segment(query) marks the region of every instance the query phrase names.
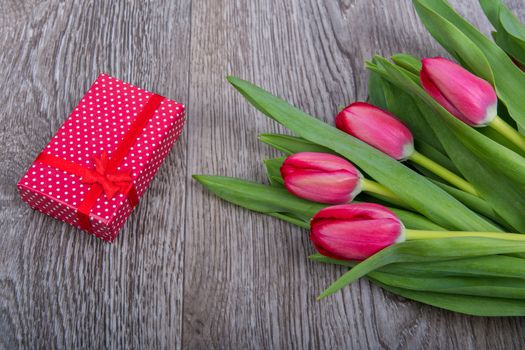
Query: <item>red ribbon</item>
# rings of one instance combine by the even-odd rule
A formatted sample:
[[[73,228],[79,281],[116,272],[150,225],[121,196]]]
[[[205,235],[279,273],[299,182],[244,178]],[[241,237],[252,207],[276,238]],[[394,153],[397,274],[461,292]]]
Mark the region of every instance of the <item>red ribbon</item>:
[[[108,173],[107,168],[108,163],[107,152],[103,151],[100,158],[94,157],[95,165],[95,171],[87,169],[81,179],[82,183],[92,184],[96,183],[101,186],[108,199],[112,199],[116,192],[120,192],[125,194],[132,183],[131,171],[111,173]]]
[[[110,200],[118,191],[126,196],[131,206],[134,207],[138,202],[138,196],[132,181],[131,171],[118,171],[116,170],[121,163],[152,116],[164,98],[159,95],[153,94],[148,100],[112,154],[110,159],[105,151],[98,157],[94,157],[95,165],[95,169],[91,169],[84,166],[60,157],[47,153],[42,152],[37,158],[36,161],[67,172],[80,177],[82,182],[87,184],[91,184],[91,186],[77,208],[77,214],[81,228],[91,232],[92,228],[89,218],[91,210],[102,193]]]

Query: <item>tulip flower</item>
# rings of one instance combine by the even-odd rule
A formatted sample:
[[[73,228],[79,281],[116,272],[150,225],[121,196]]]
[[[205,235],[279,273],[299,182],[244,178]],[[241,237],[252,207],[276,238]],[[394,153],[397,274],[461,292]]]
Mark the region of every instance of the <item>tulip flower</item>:
[[[476,76],[456,63],[440,57],[422,59],[422,68],[420,72],[420,81],[425,91],[453,115],[467,124],[476,127],[491,126],[523,150],[525,150],[525,138],[499,117],[497,115],[497,105],[498,99],[495,91],[490,83]]]
[[[432,231],[414,230],[406,229],[400,219],[390,210],[382,205],[371,203],[355,203],[332,206],[322,209],[312,218],[310,225],[310,239],[320,254],[333,258],[343,260],[363,260],[385,248],[397,243],[407,240],[413,240],[460,237],[480,237],[513,240],[525,240],[525,235],[519,234],[495,232],[476,232]]]
[[[343,109],[336,117],[336,127],[356,137],[380,150],[395,159],[400,160],[406,160],[414,151],[414,142],[412,133],[404,124],[389,113],[379,108],[364,102],[355,102]]]
[[[316,214],[311,221],[311,231],[310,238],[319,253],[333,258],[345,260],[363,260],[381,250],[395,243],[404,241],[404,226],[397,216],[390,210],[378,204],[368,203],[357,203],[333,206],[323,209]]]
[[[476,196],[477,192],[472,185],[462,178],[423,155],[415,150],[413,138],[411,131],[399,120],[391,114],[377,107],[367,103],[361,102],[355,102],[344,108],[336,117],[336,127],[345,132],[378,149],[388,155],[397,160],[403,161],[408,159],[431,171],[455,186]]]
[[[300,152],[287,157],[280,168],[281,175],[287,190],[298,197],[317,202],[331,204],[339,204],[346,203],[353,200],[358,194],[364,191],[379,195],[388,200],[397,204],[402,204],[396,195],[383,186],[376,182],[364,178],[354,165],[345,159],[335,155],[326,153],[310,152]]]

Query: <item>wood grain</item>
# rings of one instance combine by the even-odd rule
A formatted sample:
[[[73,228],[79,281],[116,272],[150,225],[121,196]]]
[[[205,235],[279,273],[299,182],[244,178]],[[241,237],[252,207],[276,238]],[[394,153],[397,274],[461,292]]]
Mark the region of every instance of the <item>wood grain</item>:
[[[187,134],[178,143],[161,169],[158,177],[129,221],[116,244],[109,245],[31,210],[17,198],[14,185],[100,72],[105,72],[153,91],[184,101],[188,100],[190,20],[190,1],[165,2],[121,1],[71,2],[55,1],[2,3],[4,18],[19,17],[3,23],[0,40],[2,85],[0,100],[4,109],[0,117],[0,201],[0,230],[2,237],[0,248],[0,348],[168,348],[180,346],[182,337],[183,240],[185,224],[185,185]]]
[[[227,204],[210,195],[191,179],[191,173],[212,173],[265,181],[261,160],[277,154],[255,140],[258,133],[284,130],[255,111],[223,79],[230,74],[251,80],[328,122],[339,105],[366,98],[367,75],[362,63],[376,53],[387,55],[403,51],[422,56],[445,54],[423,29],[408,0],[284,1],[169,0],[65,1],[7,0],[0,2],[0,102],[3,107],[0,120],[0,348],[153,348],[224,349],[355,348],[524,349],[524,318],[477,318],[464,316],[412,302],[382,291],[364,280],[320,303],[313,297],[341,273],[341,268],[310,263],[306,258],[313,250],[304,230]],[[16,197],[16,182],[99,73],[103,71],[188,104],[188,126],[137,209],[114,244],[108,245],[29,209]],[[491,29],[475,0],[452,2],[455,7],[487,34]],[[525,7],[520,0],[506,2],[525,20]]]

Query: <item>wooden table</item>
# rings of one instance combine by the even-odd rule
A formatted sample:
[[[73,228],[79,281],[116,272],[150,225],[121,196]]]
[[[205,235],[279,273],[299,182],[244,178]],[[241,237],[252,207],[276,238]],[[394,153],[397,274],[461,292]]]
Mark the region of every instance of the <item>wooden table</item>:
[[[230,74],[251,80],[324,120],[331,121],[339,105],[366,98],[367,74],[363,65],[375,52],[386,55],[404,51],[421,56],[444,55],[444,51],[431,39],[418,20],[409,0],[358,0],[218,1],[165,0],[71,1],[3,0],[0,4],[0,236],[0,348],[182,348],[195,349],[340,348],[517,349],[525,347],[525,318],[471,318],[406,300],[383,291],[364,280],[319,303],[314,297],[342,272],[341,268],[311,263],[305,257],[314,251],[305,231],[274,219],[255,214],[221,201],[203,190],[190,176],[196,173],[212,173],[265,181],[261,160],[277,154],[256,140],[257,133],[283,130],[252,108],[224,80]],[[184,133],[162,167],[155,181],[113,246],[29,209],[17,196],[15,184],[101,71],[186,103],[188,122]],[[490,27],[475,0],[453,1],[453,5],[488,34]],[[521,0],[507,1],[523,20],[525,9]]]

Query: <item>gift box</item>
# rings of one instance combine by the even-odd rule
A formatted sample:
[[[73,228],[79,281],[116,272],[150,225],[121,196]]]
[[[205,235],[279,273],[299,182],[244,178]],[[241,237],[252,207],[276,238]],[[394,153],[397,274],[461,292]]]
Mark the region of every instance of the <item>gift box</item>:
[[[182,131],[184,123],[184,105],[121,81],[105,74],[101,74],[71,114],[39,155],[17,185],[20,197],[34,209],[86,231],[108,242],[113,241],[150,183],[165,158]]]

